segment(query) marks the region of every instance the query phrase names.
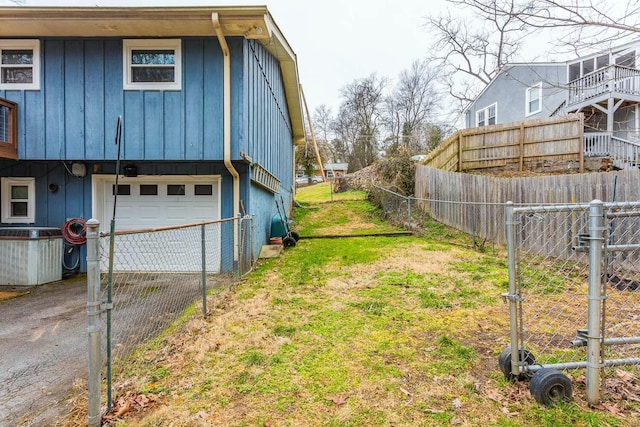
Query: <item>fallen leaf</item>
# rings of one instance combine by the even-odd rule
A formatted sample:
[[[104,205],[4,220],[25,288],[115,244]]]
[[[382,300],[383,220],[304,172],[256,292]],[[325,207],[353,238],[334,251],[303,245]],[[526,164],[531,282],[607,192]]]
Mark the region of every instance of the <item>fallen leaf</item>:
[[[616,405],[612,405],[607,403],[602,403],[602,406],[607,410],[613,414],[618,415],[622,412],[621,411]]]
[[[489,399],[499,403],[503,402],[502,401],[502,395],[496,390],[494,390],[490,389],[485,392],[485,394]]]
[[[408,396],[412,396],[412,394],[408,391],[405,389],[401,387],[400,386],[399,390],[404,393],[404,394]]]
[[[501,410],[503,413],[509,417],[514,417],[519,415],[519,412],[512,412],[506,407],[502,407]]]
[[[618,369],[616,373],[618,377],[619,378],[623,381],[628,382],[632,382],[636,379],[635,378],[630,372],[619,370]]]
[[[131,406],[130,401],[127,400],[118,408],[114,415],[116,416],[114,417],[119,417],[123,415],[130,410]]]
[[[339,396],[327,397],[326,399],[331,401],[335,404],[339,406],[343,405],[346,403],[349,396],[347,395],[343,395],[345,396]]]
[[[452,404],[454,408],[458,409],[462,408],[462,403],[460,399],[458,398],[457,398],[453,400]]]
[[[135,398],[135,402],[140,406],[143,407],[147,405],[150,401],[150,399],[145,395],[140,395]]]

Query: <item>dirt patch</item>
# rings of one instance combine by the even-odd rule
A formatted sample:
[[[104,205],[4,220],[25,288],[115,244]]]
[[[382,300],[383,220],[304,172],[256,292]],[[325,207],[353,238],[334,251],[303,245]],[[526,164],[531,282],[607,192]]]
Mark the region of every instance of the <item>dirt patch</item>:
[[[0,286],[0,302],[21,296],[28,295],[34,287],[30,286]]]

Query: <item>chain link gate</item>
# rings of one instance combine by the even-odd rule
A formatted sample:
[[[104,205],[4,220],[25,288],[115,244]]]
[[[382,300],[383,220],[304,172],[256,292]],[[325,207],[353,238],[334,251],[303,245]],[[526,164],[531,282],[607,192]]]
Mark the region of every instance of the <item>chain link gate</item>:
[[[600,391],[605,367],[640,365],[640,232],[640,203],[605,203],[595,200],[589,204],[515,207],[510,202],[506,210],[506,228],[509,270],[509,292],[502,295],[510,305],[510,345],[499,357],[499,366],[507,378],[530,379],[530,391],[539,403],[547,405],[572,397],[572,381],[560,371],[586,368],[586,396],[589,403],[596,404],[600,401]]]

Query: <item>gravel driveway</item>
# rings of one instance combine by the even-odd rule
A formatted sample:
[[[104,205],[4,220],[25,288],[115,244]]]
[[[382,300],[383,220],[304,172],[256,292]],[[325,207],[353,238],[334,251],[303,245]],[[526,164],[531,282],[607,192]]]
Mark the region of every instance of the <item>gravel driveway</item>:
[[[17,288],[8,286],[0,287],[4,291],[17,290],[30,291],[27,294],[0,302],[0,426],[54,426],[56,418],[70,411],[64,401],[68,396],[76,379],[87,379],[87,350],[88,346],[86,304],[87,295],[85,275],[73,279],[38,286]]]

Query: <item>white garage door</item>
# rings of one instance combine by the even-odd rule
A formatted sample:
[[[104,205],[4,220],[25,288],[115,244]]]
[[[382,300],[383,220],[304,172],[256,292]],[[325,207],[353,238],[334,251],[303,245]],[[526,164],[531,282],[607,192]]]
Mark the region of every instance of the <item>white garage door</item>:
[[[216,176],[143,176],[133,178],[119,177],[115,221],[116,231],[127,230],[141,230],[211,221],[220,219],[220,178]],[[117,237],[114,260],[114,269],[122,271],[198,271],[201,267],[201,227],[188,227],[162,231],[128,234]],[[108,231],[113,213],[115,182],[115,177],[94,175],[94,212],[101,221],[101,231]],[[206,229],[206,244],[207,270],[211,272],[220,271],[220,234],[219,226],[208,225]]]

